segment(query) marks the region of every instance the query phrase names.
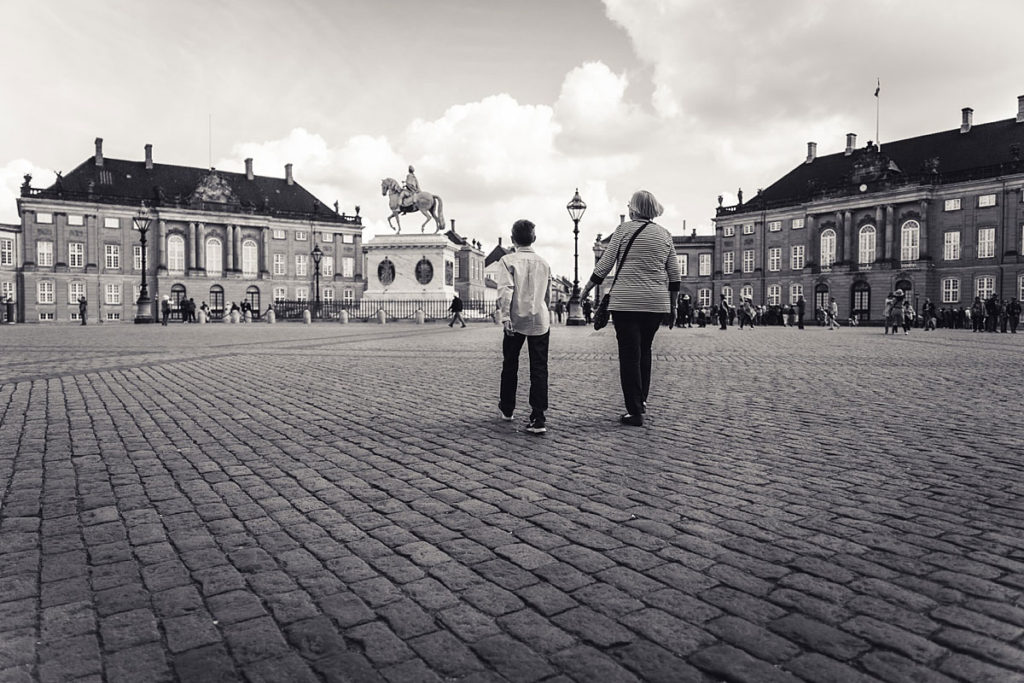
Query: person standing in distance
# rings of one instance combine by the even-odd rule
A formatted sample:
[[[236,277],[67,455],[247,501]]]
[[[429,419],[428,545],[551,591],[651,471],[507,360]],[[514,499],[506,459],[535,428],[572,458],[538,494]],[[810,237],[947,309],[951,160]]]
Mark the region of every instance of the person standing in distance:
[[[518,378],[519,357],[523,344],[527,343],[530,365],[530,383],[529,400],[531,412],[526,431],[535,434],[546,433],[546,411],[548,407],[548,353],[550,334],[550,287],[550,268],[546,261],[537,254],[531,246],[536,240],[535,226],[530,220],[522,219],[513,223],[511,237],[515,250],[500,259],[496,277],[498,303],[504,332],[502,349],[503,353],[499,402],[499,409],[502,419],[509,421],[514,419]]]
[[[652,352],[653,339],[667,313],[670,330],[675,324],[678,291],[681,283],[680,269],[671,234],[652,220],[663,213],[663,208],[651,192],[639,189],[632,196],[628,206],[630,219],[616,228],[605,251],[580,295],[585,298],[593,287],[603,282],[612,269],[616,268],[616,279],[610,289],[610,307],[618,345],[620,380],[626,411],[619,419],[620,424],[642,427],[651,380]]]
[[[81,321],[81,325],[87,325],[87,300],[84,295],[79,297],[78,302],[79,314]]]

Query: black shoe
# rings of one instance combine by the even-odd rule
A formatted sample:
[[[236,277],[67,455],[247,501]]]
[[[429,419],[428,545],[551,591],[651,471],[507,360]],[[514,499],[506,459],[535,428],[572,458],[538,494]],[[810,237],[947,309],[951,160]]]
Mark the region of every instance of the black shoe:
[[[546,423],[544,417],[535,417],[530,419],[530,421],[525,429],[528,432],[535,434],[542,434],[546,432]]]
[[[619,417],[619,422],[624,425],[635,426],[643,426],[643,420],[640,415],[625,414]]]

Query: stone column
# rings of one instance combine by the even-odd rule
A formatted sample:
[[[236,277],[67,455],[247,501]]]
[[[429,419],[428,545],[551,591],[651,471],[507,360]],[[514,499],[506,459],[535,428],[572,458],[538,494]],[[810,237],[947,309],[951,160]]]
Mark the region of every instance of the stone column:
[[[226,227],[226,236],[224,248],[222,252],[222,259],[226,254],[226,265],[224,269],[225,273],[233,269],[234,259],[234,226],[228,225]]]
[[[261,243],[260,266],[261,274],[269,275],[270,271],[270,252],[271,228],[264,226],[261,230]]]
[[[200,222],[197,226],[197,243],[196,247],[197,261],[197,267],[205,272],[206,268],[206,252],[205,248],[206,240],[206,228],[205,223]]]
[[[232,266],[232,270],[237,272],[241,270],[241,230],[240,226],[232,226],[234,243],[233,254],[234,252],[234,258]]]
[[[353,275],[355,279],[361,279],[363,276],[363,262],[364,260],[362,252],[362,238],[361,234],[354,235],[353,246],[353,258],[354,260]]]
[[[853,261],[850,257],[851,251],[852,212],[848,210],[843,213],[843,227],[842,254],[841,258],[837,258],[837,262],[849,263]],[[839,246],[837,239],[837,247]]]
[[[920,220],[919,249],[919,259],[927,259],[929,242],[928,237],[928,229],[927,214],[929,201],[925,199],[920,201],[920,212],[921,216]]]
[[[55,213],[53,216],[54,240],[54,254],[53,262],[54,266],[67,266],[68,261],[67,246],[67,238],[66,233],[68,229],[67,224],[67,215],[60,217]],[[67,296],[66,287],[63,295]]]
[[[187,246],[186,251],[188,262],[186,265],[186,273],[196,268],[198,261],[196,257],[197,251],[197,238],[196,223],[190,221],[188,235],[189,243]]]
[[[85,259],[86,272],[95,272],[97,268],[97,254],[99,238],[98,233],[98,216],[94,215],[86,216],[86,250]]]
[[[167,274],[167,229],[165,220],[160,220],[158,224],[158,234],[157,245],[159,269],[158,274]]]
[[[881,246],[885,233],[883,221],[883,207],[880,205],[875,208],[875,240],[874,249],[876,262],[879,258],[879,254],[882,250]]]
[[[894,224],[894,209],[892,205],[886,205],[885,210],[886,214],[885,223],[885,240],[884,257],[887,262],[893,260]]]

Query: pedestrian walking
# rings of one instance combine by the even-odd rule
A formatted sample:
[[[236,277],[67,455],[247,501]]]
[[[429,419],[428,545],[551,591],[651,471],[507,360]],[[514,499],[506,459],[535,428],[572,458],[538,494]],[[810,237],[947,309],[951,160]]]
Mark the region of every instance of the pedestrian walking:
[[[826,317],[828,328],[830,331],[835,328],[839,328],[838,315],[838,305],[834,297],[831,296],[828,309],[826,311]]]
[[[499,397],[499,409],[501,417],[508,422],[514,419],[518,378],[519,358],[524,342],[528,348],[530,367],[530,381],[529,402],[532,411],[525,431],[535,434],[546,433],[546,413],[548,406],[548,352],[550,335],[549,290],[550,267],[534,250],[532,246],[536,239],[535,225],[530,220],[522,219],[513,223],[511,237],[515,250],[500,259],[496,277],[498,304],[504,332],[502,347],[503,357]]]
[[[1012,297],[1007,307],[1007,313],[1010,332],[1016,335],[1022,311],[1022,306],[1020,301],[1016,297]]]
[[[590,298],[583,298],[581,305],[582,310],[585,320],[587,326],[591,325],[592,321],[592,312],[593,308]]]
[[[78,306],[80,321],[83,326],[87,324],[87,309],[88,307],[87,300],[84,295],[79,297],[78,302]]]
[[[467,327],[462,317],[463,303],[458,294],[455,294],[450,305],[448,310],[452,313],[452,319],[448,326],[453,327],[454,323],[457,321],[461,323],[461,327]]]
[[[161,302],[161,324],[165,327],[168,323],[168,319],[170,315],[171,309],[169,298],[167,295],[163,295]]]
[[[731,311],[731,307],[728,303],[725,294],[723,293],[720,298],[721,298],[718,308],[718,319],[720,326],[719,330],[726,330],[729,319],[734,315]]]
[[[565,306],[564,302],[559,298],[554,306],[558,324],[559,323],[560,325],[563,321],[563,315],[565,311]]]
[[[668,327],[674,327],[678,292],[680,285],[680,271],[671,234],[653,220],[663,213],[663,207],[649,191],[639,190],[633,194],[628,206],[630,220],[624,222],[616,228],[605,251],[584,288],[584,296],[595,286],[602,283],[614,266],[616,273],[610,290],[610,309],[614,322],[618,347],[620,378],[626,412],[619,418],[620,424],[642,426],[651,383],[652,343],[665,314],[669,314]]]
[[[683,294],[680,298],[678,306],[678,310],[677,327],[687,327],[692,328],[692,310],[690,296],[687,294]]]
[[[196,309],[196,305],[193,298],[188,298],[188,321],[191,323],[197,323]]]

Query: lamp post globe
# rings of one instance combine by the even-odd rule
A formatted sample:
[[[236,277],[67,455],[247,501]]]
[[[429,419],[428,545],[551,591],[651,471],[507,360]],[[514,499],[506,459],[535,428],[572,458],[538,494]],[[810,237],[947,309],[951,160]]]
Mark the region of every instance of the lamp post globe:
[[[146,324],[154,322],[152,311],[152,302],[149,296],[147,280],[147,234],[152,218],[149,211],[143,201],[137,214],[133,219],[134,226],[139,233],[141,250],[141,271],[140,294],[136,302],[136,316],[134,320],[135,324]]]
[[[315,244],[312,253],[312,258],[314,263],[315,283],[315,304],[314,317],[319,317],[321,305],[320,280],[320,269],[322,256],[323,254],[318,244]]]
[[[586,321],[582,313],[580,297],[578,266],[578,245],[579,223],[587,207],[581,197],[577,188],[573,197],[566,207],[569,214],[574,223],[574,276],[572,293],[569,300],[567,326],[586,326]]]

